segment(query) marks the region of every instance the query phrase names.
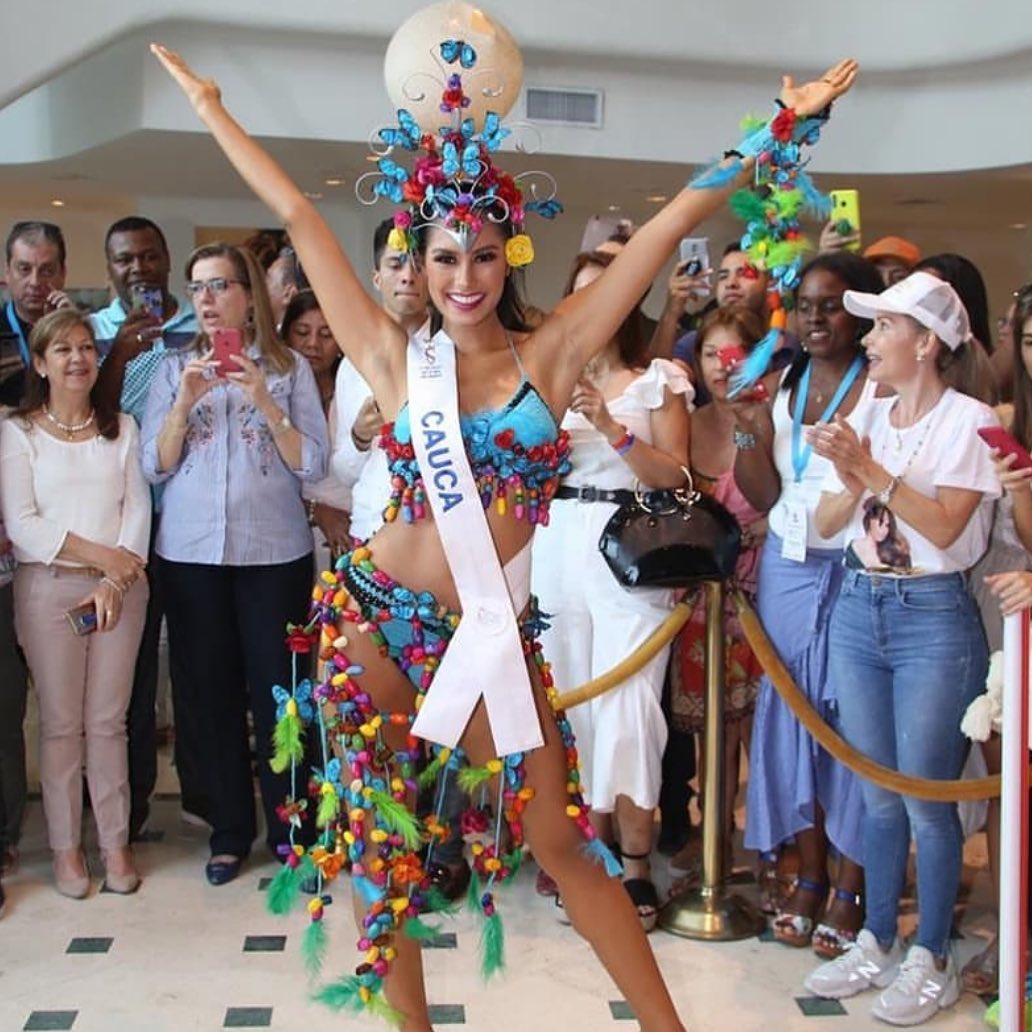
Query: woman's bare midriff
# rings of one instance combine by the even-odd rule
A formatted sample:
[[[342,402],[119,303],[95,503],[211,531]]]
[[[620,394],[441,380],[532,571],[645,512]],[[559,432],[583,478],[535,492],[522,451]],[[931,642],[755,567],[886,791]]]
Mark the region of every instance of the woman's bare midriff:
[[[400,520],[384,525],[368,542],[374,564],[396,581],[415,592],[430,591],[440,603],[455,611],[460,611],[459,600],[436,525],[432,518],[427,517],[413,524],[404,523]],[[519,552],[533,536],[533,525],[510,514],[500,515],[492,507],[486,514],[499,559],[503,566]]]

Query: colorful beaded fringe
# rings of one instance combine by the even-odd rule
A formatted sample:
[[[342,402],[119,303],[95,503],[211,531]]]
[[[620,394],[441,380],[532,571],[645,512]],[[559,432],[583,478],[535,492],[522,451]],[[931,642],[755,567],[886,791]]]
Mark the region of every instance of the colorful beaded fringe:
[[[503,930],[495,902],[495,888],[511,879],[519,868],[524,842],[523,815],[535,792],[527,785],[523,753],[494,759],[481,767],[465,766],[462,751],[435,747],[432,761],[417,774],[424,744],[408,732],[403,749],[391,749],[384,737],[385,728],[409,729],[416,713],[381,712],[357,680],[365,669],[348,658],[348,629],[367,634],[384,656],[390,655],[416,686],[415,711],[428,688],[459,617],[440,608],[428,594],[416,595],[374,567],[369,549],[361,547],[341,557],[334,570],[322,573],[314,589],[309,624],[289,629],[288,642],[296,660],[317,646],[322,677],[318,684],[298,680],[290,694],[278,686],[273,690],[279,705],[274,765],[294,768],[302,757],[304,728],[318,728],[323,766],[314,770],[307,793],[314,801],[319,843],[307,850],[293,842],[309,803],[294,790],[279,812],[290,827],[290,846],[285,848],[284,865],[268,889],[268,909],[282,915],[296,903],[304,879],[314,879],[318,890],[308,905],[310,923],[302,945],[309,976],[319,976],[326,950],[325,909],[333,900],[327,888],[344,870],[351,870],[352,886],[368,906],[358,947],[364,957],[353,973],[319,989],[316,998],[336,1009],[367,1010],[396,1023],[399,1019],[384,999],[383,984],[396,953],[395,937],[400,932],[417,939],[432,937],[439,929],[424,922],[421,915],[450,908],[426,873],[435,846],[452,833],[439,819],[440,786],[437,807],[425,821],[418,821],[406,804],[420,788],[433,785],[446,767],[458,772],[459,786],[477,801],[462,813],[461,834],[470,846],[475,877],[471,880],[469,902],[483,917],[481,972],[488,977],[504,965]],[[620,868],[590,827],[580,790],[577,754],[569,721],[557,710],[556,718],[566,752],[568,813],[586,835],[588,851],[612,872]],[[522,625],[524,651],[534,663],[551,702],[558,696],[537,636],[546,624],[536,610]],[[411,623],[411,644],[392,648],[382,626],[399,619]],[[360,574],[382,606],[370,606],[370,592],[353,593],[346,584]],[[352,596],[363,607],[359,613],[346,607]],[[424,634],[424,623],[430,623],[438,633]]]

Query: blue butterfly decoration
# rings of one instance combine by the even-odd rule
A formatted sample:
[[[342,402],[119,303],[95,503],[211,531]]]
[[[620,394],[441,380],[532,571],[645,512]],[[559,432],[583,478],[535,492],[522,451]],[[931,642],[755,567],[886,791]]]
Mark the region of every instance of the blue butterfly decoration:
[[[313,769],[312,773],[313,779],[318,785],[324,782],[331,784],[339,797],[344,794],[344,788],[341,779],[342,766],[339,758],[332,758],[326,766],[325,772],[321,772],[317,769]]]
[[[384,177],[374,184],[373,191],[375,195],[387,197],[395,203],[401,203],[404,199],[402,186],[409,178],[408,171],[389,158],[383,156],[376,165]]]
[[[438,212],[443,214],[454,208],[458,201],[458,191],[452,187],[437,188],[431,184],[426,187],[425,199],[427,203],[435,208]]]
[[[391,606],[392,614],[403,619],[410,619],[418,612],[420,618],[426,620],[436,615],[436,600],[430,592],[422,592],[417,595],[409,589],[398,586],[393,590],[394,600]]]
[[[546,219],[552,220],[558,215],[563,212],[563,205],[557,199],[552,198],[545,200],[532,200],[525,202],[524,207],[525,211],[534,212]]]
[[[298,707],[298,714],[303,723],[310,723],[315,718],[315,711],[312,704],[313,688],[311,680],[306,678],[299,683],[293,695]],[[285,716],[287,703],[292,697],[291,693],[278,684],[272,687],[273,697],[277,704],[276,718],[277,722]]]
[[[398,128],[386,127],[379,130],[380,139],[389,146],[398,146],[410,151],[418,149],[422,135],[418,125],[411,113],[404,109],[398,109]]]
[[[479,156],[479,147],[474,143],[469,143],[462,149],[461,158],[455,144],[449,141],[442,147],[442,173],[449,178],[455,177],[460,171],[470,178],[475,178],[480,175],[482,168]]]
[[[444,61],[453,65],[457,60],[464,69],[470,69],[475,65],[477,58],[476,52],[472,46],[463,40],[450,39],[442,42],[440,46],[441,55]]]
[[[500,117],[495,112],[488,112],[485,117],[484,128],[479,137],[490,152],[496,151],[500,146],[502,141],[511,134],[511,130],[502,126]]]

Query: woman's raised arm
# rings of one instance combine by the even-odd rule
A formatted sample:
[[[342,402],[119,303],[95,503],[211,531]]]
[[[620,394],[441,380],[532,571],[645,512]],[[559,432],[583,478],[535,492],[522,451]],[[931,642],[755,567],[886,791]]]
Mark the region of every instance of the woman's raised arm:
[[[753,158],[746,154],[742,161],[742,171],[735,181],[716,188],[698,187],[690,184],[633,235],[621,252],[593,284],[566,297],[555,310],[558,335],[543,334],[546,347],[555,349],[555,359],[550,355],[542,367],[555,361],[562,383],[557,385],[557,393],[563,393],[566,386],[571,390],[585,364],[609,341],[625,317],[648,289],[680,238],[689,234],[703,221],[719,209],[736,187],[746,182],[754,164]],[[796,88],[790,75],[783,78],[780,102],[800,119],[817,114],[852,86],[858,71],[857,62],[847,58],[829,69],[821,79]]]
[[[201,79],[178,54],[154,43],[151,50],[174,79],[235,169],[263,203],[278,217],[287,230],[327,320],[343,351],[380,397],[395,394],[396,374],[404,375],[404,333],[368,294],[329,226],[289,176],[235,120],[223,106],[219,89],[213,79]]]

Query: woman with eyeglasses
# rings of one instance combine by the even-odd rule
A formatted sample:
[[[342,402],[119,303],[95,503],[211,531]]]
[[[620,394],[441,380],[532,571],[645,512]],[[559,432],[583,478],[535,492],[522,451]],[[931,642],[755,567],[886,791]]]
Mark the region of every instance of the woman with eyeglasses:
[[[191,348],[168,353],[154,377],[142,431],[144,473],[151,482],[163,485],[163,516],[154,547],[163,564],[170,643],[187,675],[173,685],[183,696],[179,710],[191,713],[202,754],[212,828],[206,876],[213,886],[234,880],[257,835],[246,712],[253,712],[259,778],[268,846],[275,852],[288,841],[288,829],[276,809],[290,790],[290,776],[274,774],[269,765],[276,714],[272,685],[290,686],[291,662],[283,643],[286,622],[304,620],[311,582],[313,541],[302,498],[302,483],[319,481],[326,473],[328,449],[326,422],[312,369],[281,341],[274,328],[264,278],[251,253],[224,243],[197,248],[186,264],[187,287],[201,328]],[[230,338],[218,361],[213,358],[213,340]],[[293,829],[302,840],[308,829]]]

